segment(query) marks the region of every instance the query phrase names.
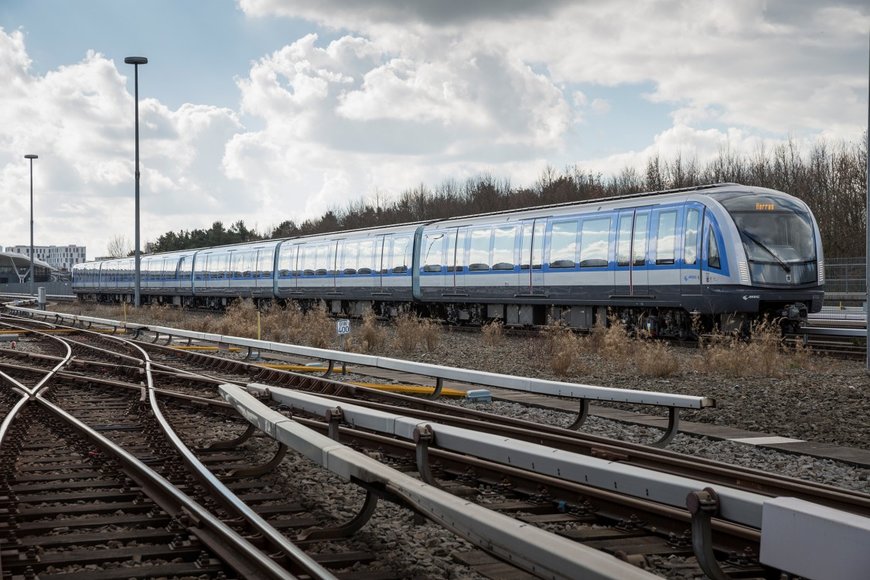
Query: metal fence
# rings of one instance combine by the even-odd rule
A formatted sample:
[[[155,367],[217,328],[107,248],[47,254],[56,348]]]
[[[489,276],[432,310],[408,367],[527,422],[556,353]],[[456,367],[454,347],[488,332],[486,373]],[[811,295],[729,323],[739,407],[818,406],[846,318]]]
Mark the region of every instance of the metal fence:
[[[825,294],[862,295],[866,293],[866,261],[864,257],[856,258],[839,258],[826,261],[825,266]]]
[[[34,292],[38,292],[38,288],[44,287],[47,295],[66,295],[73,296],[71,282],[35,282],[33,286]],[[0,293],[7,294],[29,294],[31,289],[29,281],[23,284],[16,283],[0,284]]]

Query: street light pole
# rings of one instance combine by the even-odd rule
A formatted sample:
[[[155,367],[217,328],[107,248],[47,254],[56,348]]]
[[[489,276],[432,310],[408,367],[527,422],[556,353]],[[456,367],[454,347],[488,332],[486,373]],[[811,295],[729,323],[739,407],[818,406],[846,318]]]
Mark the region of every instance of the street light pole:
[[[124,59],[125,64],[134,64],[135,117],[135,283],[134,306],[137,309],[140,305],[141,283],[140,260],[140,194],[139,145],[138,84],[138,66],[146,64],[148,61],[146,57],[131,56]]]
[[[34,237],[34,216],[33,193],[33,160],[38,158],[38,156],[34,154],[28,154],[24,156],[30,163],[30,270],[29,274],[30,282],[30,295],[34,296],[34,285],[35,267],[34,262],[35,258],[34,253],[34,245],[33,241]]]

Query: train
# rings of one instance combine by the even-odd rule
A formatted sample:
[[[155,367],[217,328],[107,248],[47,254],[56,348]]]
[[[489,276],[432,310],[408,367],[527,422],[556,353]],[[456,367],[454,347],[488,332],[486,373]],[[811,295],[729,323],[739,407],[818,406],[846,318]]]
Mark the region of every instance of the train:
[[[633,330],[644,330],[656,336],[686,337],[699,325],[733,332],[766,315],[794,328],[806,321],[807,313],[820,311],[824,295],[824,257],[818,224],[807,205],[791,195],[770,189],[727,183],[636,194],[389,226],[143,255],[140,264],[140,297],[142,304],[168,304],[196,308],[221,308],[242,297],[259,303],[297,303],[304,309],[322,303],[334,315],[357,317],[369,312],[386,317],[410,310],[454,324],[480,324],[496,320],[511,326],[541,325],[556,321],[574,329],[589,329],[615,316]],[[72,289],[81,301],[130,302],[134,299],[134,261],[132,257],[78,263],[72,270]]]

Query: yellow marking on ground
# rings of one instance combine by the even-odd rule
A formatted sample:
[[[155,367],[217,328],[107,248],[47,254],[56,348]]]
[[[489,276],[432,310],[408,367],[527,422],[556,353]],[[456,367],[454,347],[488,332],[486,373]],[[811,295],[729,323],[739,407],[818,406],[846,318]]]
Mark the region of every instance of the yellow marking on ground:
[[[435,388],[431,386],[408,385],[400,384],[371,383],[351,381],[350,384],[382,390],[390,392],[395,392],[409,394],[432,394]],[[257,366],[278,370],[285,370],[297,372],[326,372],[329,367],[321,366],[311,366],[287,364],[267,363],[262,363]],[[456,397],[462,398],[466,397],[466,392],[458,389],[442,388],[441,394],[445,396]],[[335,373],[339,367],[337,365],[332,369]]]
[[[398,384],[368,383],[360,382],[351,382],[351,384],[390,392],[395,392],[407,394],[432,394],[435,388],[431,386],[421,386]],[[458,389],[446,388],[442,388],[441,395],[446,396],[464,398],[466,397],[466,392]]]

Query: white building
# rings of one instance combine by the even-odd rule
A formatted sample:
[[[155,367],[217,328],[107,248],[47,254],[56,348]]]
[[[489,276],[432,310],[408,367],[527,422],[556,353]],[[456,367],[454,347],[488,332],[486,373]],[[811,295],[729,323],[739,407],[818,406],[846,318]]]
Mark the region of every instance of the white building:
[[[86,261],[86,248],[72,244],[65,246],[34,246],[34,252],[37,260],[41,260],[49,264],[54,268],[61,271],[70,271],[73,265]],[[4,251],[19,253],[24,255],[30,257],[30,245],[19,245],[17,246],[7,246]]]

